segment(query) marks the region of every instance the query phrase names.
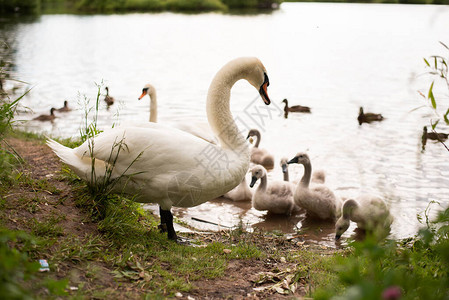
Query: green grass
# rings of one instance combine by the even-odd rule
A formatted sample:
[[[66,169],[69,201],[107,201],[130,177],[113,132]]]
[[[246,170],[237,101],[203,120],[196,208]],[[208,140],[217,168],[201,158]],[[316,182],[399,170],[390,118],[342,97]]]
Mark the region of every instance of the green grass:
[[[353,253],[341,259],[336,269],[338,276],[338,286],[342,285],[347,288],[343,292],[334,285],[330,285],[326,288],[321,288],[313,295],[317,299],[329,299],[336,294],[341,296],[333,299],[381,299],[384,292],[394,289],[401,293],[401,299],[446,299],[449,295],[449,208],[440,215],[439,219],[431,223],[429,227],[421,230],[417,237],[398,241],[388,241],[382,244],[377,243],[374,239],[368,239],[362,242],[356,242],[352,244]]]
[[[42,289],[46,289],[50,295],[57,296],[61,296],[67,294],[64,290],[67,284],[67,280],[38,279],[37,272],[41,265],[36,260],[30,259],[29,254],[35,246],[36,242],[35,238],[28,234],[20,231],[12,231],[4,228],[0,228],[0,263],[0,294],[6,299],[34,299],[37,292]],[[31,281],[35,282],[32,286],[27,283]]]
[[[31,229],[32,234],[36,236],[47,238],[52,237],[58,237],[63,235],[63,231],[62,227],[57,224],[61,221],[65,219],[63,215],[50,215],[45,221],[41,222],[34,218],[29,220],[29,225]]]

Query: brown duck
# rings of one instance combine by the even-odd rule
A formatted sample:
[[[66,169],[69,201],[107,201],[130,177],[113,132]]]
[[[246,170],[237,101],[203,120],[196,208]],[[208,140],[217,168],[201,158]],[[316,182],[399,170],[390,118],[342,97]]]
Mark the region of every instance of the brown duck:
[[[364,113],[363,108],[364,107],[360,107],[358,118],[357,117],[360,126],[363,123],[370,123],[374,121],[381,121],[385,118],[380,114],[370,113]]]
[[[105,96],[104,100],[106,103],[108,107],[114,104],[115,99],[113,97],[109,96],[109,88],[107,87],[105,87],[106,92],[106,96]]]
[[[445,133],[439,133],[434,131],[430,132],[429,133],[426,126],[424,126],[423,129],[423,139],[427,139],[443,141],[447,139],[448,139],[449,134]]]
[[[54,114],[54,112],[56,109],[52,107],[50,110],[50,115],[41,115],[33,119],[33,120],[42,121],[52,121],[57,117]]]
[[[287,118],[289,112],[295,112],[310,113],[311,111],[310,107],[298,105],[296,105],[289,107],[288,104],[288,100],[286,99],[285,98],[282,102],[285,104],[284,109],[284,117]]]
[[[64,106],[56,110],[59,112],[66,112],[71,111],[71,108],[68,107],[68,102],[66,99],[64,102]]]

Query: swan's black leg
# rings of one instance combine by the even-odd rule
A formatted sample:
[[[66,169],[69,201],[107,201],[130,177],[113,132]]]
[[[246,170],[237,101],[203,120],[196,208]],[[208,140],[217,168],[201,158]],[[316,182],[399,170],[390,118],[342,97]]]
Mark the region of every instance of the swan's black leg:
[[[160,207],[159,212],[160,210],[160,217],[161,221],[160,228],[162,232],[167,232],[168,236],[169,239],[177,241],[177,237],[173,224],[173,216],[170,210],[164,210]]]
[[[164,213],[165,211],[164,212],[160,206],[159,205],[160,219],[160,225],[158,227],[162,233],[167,232],[167,227],[166,223],[167,223],[166,217],[166,213]]]

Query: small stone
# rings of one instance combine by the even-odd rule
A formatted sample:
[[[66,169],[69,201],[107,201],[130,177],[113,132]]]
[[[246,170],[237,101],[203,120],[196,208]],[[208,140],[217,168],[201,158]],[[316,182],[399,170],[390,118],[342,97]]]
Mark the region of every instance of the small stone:
[[[223,249],[223,252],[227,254],[229,254],[233,251],[230,249]]]
[[[286,263],[286,258],[285,257],[281,257],[280,260],[281,263]]]
[[[182,298],[183,297],[182,293],[178,292],[175,294],[176,299],[177,298]]]

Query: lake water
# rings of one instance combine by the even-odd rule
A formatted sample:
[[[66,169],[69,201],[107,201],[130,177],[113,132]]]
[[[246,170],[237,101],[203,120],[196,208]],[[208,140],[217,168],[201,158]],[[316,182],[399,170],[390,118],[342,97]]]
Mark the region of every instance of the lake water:
[[[159,122],[166,124],[175,121],[206,120],[205,101],[209,83],[220,67],[233,58],[241,56],[258,56],[266,66],[270,80],[269,94],[273,102],[271,114],[259,119],[248,118],[248,111],[254,108],[257,92],[245,82],[238,82],[232,91],[231,110],[246,126],[259,128],[262,133],[261,145],[276,156],[276,167],[269,175],[269,180],[282,179],[278,161],[283,155],[292,158],[298,151],[308,151],[315,169],[324,169],[327,175],[326,182],[339,196],[348,197],[367,192],[379,194],[387,201],[395,218],[392,229],[392,238],[402,238],[414,235],[420,226],[416,214],[423,214],[430,200],[436,200],[445,208],[449,200],[449,154],[441,144],[429,142],[425,151],[421,151],[421,130],[433,116],[428,108],[413,110],[426,103],[417,91],[426,93],[431,81],[425,74],[423,58],[438,54],[447,56],[448,52],[438,42],[449,43],[449,8],[445,6],[358,4],[284,3],[279,10],[267,14],[237,15],[210,13],[191,15],[169,13],[106,15],[43,15],[33,22],[3,26],[3,33],[13,37],[15,50],[15,76],[34,87],[21,103],[32,109],[34,113],[22,114],[17,119],[29,120],[39,114],[47,113],[51,106],[60,107],[65,99],[75,109],[85,96],[93,102],[97,91],[95,83],[103,82],[101,93],[107,85],[111,95],[119,101],[108,110],[102,106],[99,112],[99,125],[104,128],[129,121],[147,122],[149,99],[137,101],[143,86],[149,81],[158,91]],[[174,209],[177,216],[196,228],[216,230],[217,226],[191,220],[192,216],[226,226],[236,226],[239,222],[250,228],[277,229],[287,233],[303,228],[310,240],[333,245],[333,226],[321,223],[313,224],[304,221],[302,216],[270,218],[263,212],[252,209],[249,203],[238,204],[218,199],[190,209]],[[77,136],[85,112],[81,109],[60,115],[53,123],[27,122],[22,125],[25,129],[62,137]],[[283,119],[281,100],[287,97],[291,104],[303,104],[312,107],[312,114],[290,114],[288,119]],[[359,126],[356,119],[360,105],[367,111],[382,113],[386,119],[381,123]],[[290,179],[301,178],[302,166],[294,165],[290,167]],[[436,88],[437,96],[447,101],[447,90]],[[431,205],[430,215],[440,209],[440,205]],[[448,132],[449,128],[439,124],[438,130]],[[352,235],[353,224],[344,237]]]

